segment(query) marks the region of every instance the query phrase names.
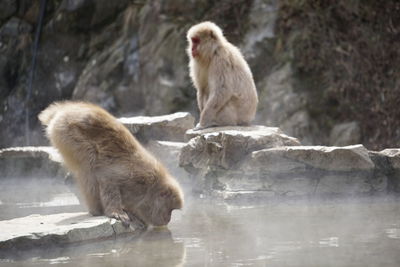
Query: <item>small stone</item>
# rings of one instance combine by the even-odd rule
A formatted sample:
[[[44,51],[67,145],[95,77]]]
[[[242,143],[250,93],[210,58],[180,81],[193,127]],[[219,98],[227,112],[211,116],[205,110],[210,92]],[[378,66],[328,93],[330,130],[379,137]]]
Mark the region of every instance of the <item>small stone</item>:
[[[178,112],[176,113],[167,115],[159,116],[142,116],[126,118],[120,118],[119,121],[123,123],[139,140],[144,141],[153,140],[176,141],[184,141],[184,136],[186,131],[194,127],[194,117],[190,113],[184,112]]]

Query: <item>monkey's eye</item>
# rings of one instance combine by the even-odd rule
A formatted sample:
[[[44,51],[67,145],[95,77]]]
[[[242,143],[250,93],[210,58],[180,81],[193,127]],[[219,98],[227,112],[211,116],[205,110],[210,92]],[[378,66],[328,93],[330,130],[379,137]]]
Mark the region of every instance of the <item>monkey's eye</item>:
[[[193,44],[197,44],[200,43],[200,38],[196,37],[192,37],[191,39]]]

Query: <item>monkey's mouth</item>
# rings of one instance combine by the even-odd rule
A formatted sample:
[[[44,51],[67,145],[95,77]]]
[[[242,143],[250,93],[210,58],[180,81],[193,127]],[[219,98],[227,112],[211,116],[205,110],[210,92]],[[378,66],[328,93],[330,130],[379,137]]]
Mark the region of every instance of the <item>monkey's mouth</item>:
[[[192,55],[193,57],[197,57],[199,54],[197,50],[196,49],[192,49]]]

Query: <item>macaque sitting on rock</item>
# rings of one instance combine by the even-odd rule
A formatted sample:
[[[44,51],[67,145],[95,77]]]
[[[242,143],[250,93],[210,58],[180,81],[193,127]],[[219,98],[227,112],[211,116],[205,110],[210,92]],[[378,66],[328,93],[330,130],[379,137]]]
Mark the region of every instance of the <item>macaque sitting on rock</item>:
[[[190,73],[193,83],[197,90],[197,101],[200,114],[200,121],[196,128],[198,129],[216,126],[225,126],[248,125],[254,119],[258,102],[258,97],[251,70],[237,47],[227,41],[223,34],[221,29],[215,24],[211,22],[203,22],[190,28],[187,34],[189,45],[187,52],[190,59],[189,65]]]
[[[136,220],[156,226],[160,226],[168,224],[171,218],[171,214],[174,209],[181,209],[183,205],[183,193],[178,183],[168,172],[161,163],[146,151],[132,135],[127,128],[105,110],[95,105],[87,103],[66,101],[53,103],[39,114],[39,119],[46,128],[46,133],[52,145],[58,149],[66,166],[73,174],[86,201],[89,211],[93,215],[104,215],[121,220],[125,226]]]

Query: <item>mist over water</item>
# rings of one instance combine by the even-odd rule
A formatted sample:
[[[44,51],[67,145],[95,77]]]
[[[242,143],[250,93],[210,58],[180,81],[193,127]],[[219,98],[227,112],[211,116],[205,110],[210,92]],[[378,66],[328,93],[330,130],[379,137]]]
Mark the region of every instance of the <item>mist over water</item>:
[[[76,266],[400,266],[400,205],[397,198],[374,198],[340,199],[264,200],[256,202],[237,202],[229,204],[209,199],[199,199],[186,192],[186,202],[183,211],[174,211],[171,222],[166,229],[150,229],[138,237],[129,235],[111,240],[20,252],[0,258],[0,266],[45,266],[49,265]],[[43,214],[80,211],[85,210],[67,187],[59,181],[42,179],[14,180],[2,179],[0,183],[0,219],[4,220],[36,213]]]
[[[31,178],[26,177],[16,178],[17,177],[8,178],[0,177],[0,220],[7,220],[15,218],[27,216],[33,214],[50,214],[66,212],[70,212],[85,211],[85,207],[80,204],[79,201],[73,192],[61,181],[57,179]]]

